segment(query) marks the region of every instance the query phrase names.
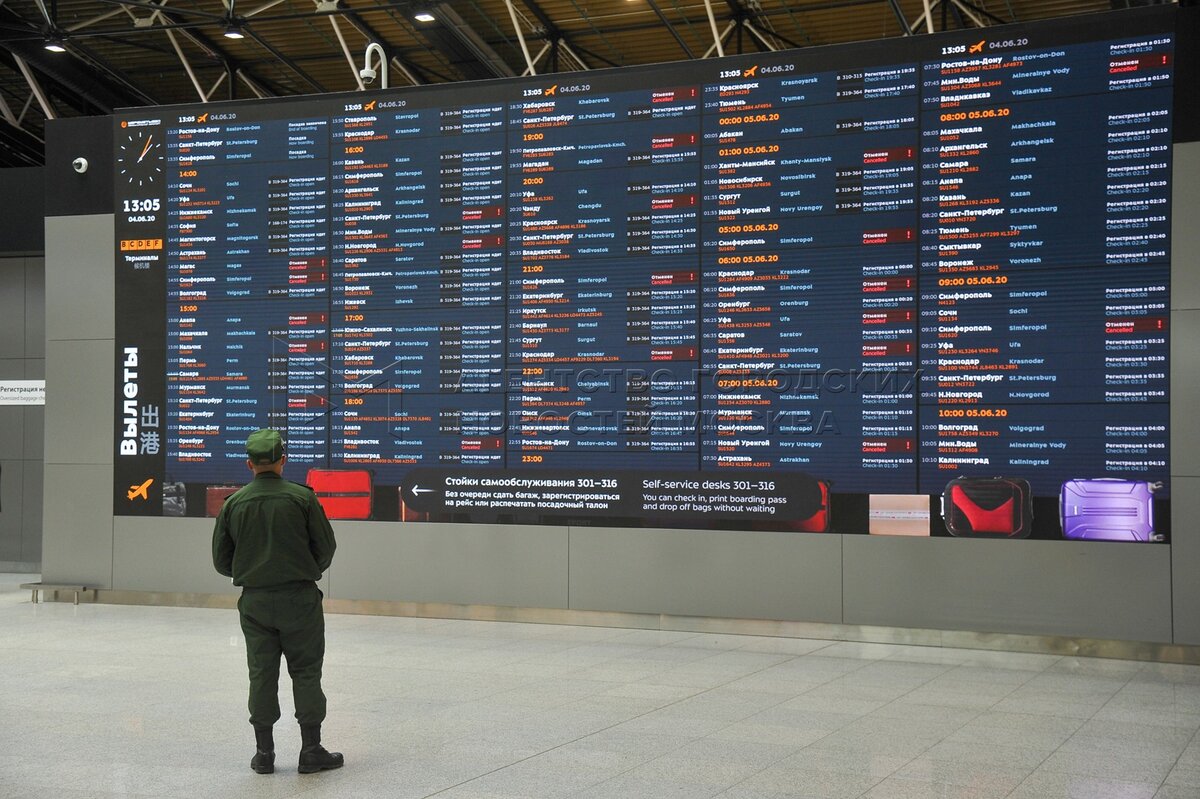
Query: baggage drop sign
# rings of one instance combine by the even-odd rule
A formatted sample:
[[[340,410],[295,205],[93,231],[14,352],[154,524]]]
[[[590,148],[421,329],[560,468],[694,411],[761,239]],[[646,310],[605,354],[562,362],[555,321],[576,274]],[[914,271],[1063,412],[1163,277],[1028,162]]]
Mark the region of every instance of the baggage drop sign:
[[[436,514],[466,514],[482,521],[499,514],[524,518],[546,516],[664,519],[728,519],[760,518],[774,522],[803,521],[824,509],[820,483],[806,474],[794,473],[770,478],[758,475],[740,479],[701,473],[633,471],[590,471],[545,473],[532,471],[490,470],[415,469],[408,476],[401,487],[402,500],[415,511]]]

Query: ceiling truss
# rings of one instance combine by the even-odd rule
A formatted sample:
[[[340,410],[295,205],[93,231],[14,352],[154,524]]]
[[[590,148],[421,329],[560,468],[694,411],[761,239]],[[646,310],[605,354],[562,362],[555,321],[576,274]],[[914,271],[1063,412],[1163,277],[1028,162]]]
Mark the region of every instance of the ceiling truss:
[[[891,36],[911,36],[947,29],[981,27],[1031,18],[1107,10],[1107,0],[685,0],[252,0],[0,0],[0,167],[39,164],[46,118],[110,113],[120,107],[365,90],[360,68],[366,45],[376,42],[386,55],[386,69],[410,85],[522,75],[536,75],[684,59],[694,59]],[[53,41],[66,50],[54,54],[42,48]]]

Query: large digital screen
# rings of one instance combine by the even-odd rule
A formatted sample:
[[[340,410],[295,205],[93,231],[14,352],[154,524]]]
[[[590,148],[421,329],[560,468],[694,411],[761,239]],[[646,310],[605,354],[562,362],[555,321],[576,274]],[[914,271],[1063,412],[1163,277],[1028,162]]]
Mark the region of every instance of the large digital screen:
[[[117,334],[114,511],[119,515],[210,515],[248,477],[243,444],[251,430],[274,426],[286,435],[289,477],[312,485],[334,518],[706,527],[895,534],[1165,540],[1168,532],[1169,291],[1173,12],[1158,10],[629,69],[293,99],[130,110],[115,115]]]

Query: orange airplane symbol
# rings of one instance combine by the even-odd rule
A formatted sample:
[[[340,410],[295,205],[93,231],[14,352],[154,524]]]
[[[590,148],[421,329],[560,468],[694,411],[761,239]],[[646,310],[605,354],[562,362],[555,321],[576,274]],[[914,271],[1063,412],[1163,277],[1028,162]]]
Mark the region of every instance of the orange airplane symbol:
[[[205,123],[208,118],[208,112],[202,114],[197,117],[197,123]]]
[[[372,111],[375,109],[377,101],[374,100],[370,102],[363,105],[363,111]]]
[[[745,78],[754,77],[758,69],[758,65],[755,65],[743,71],[743,77]]]
[[[975,44],[970,46],[969,51],[970,54],[979,53],[981,52],[986,40],[981,40]]]
[[[148,500],[148,488],[153,482],[154,478],[150,478],[140,485],[131,485],[127,493],[127,498],[131,501],[139,496],[144,500]]]
[[[544,96],[553,96],[556,94],[557,84],[556,84],[544,90]]]

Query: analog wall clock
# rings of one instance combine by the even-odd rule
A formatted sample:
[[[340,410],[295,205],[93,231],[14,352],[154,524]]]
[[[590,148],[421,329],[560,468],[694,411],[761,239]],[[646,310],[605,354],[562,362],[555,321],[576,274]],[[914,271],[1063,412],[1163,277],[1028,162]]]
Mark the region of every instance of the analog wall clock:
[[[162,144],[161,135],[154,130],[140,129],[126,132],[119,148],[117,159],[119,176],[126,186],[143,187],[151,185],[162,179],[163,173]]]

